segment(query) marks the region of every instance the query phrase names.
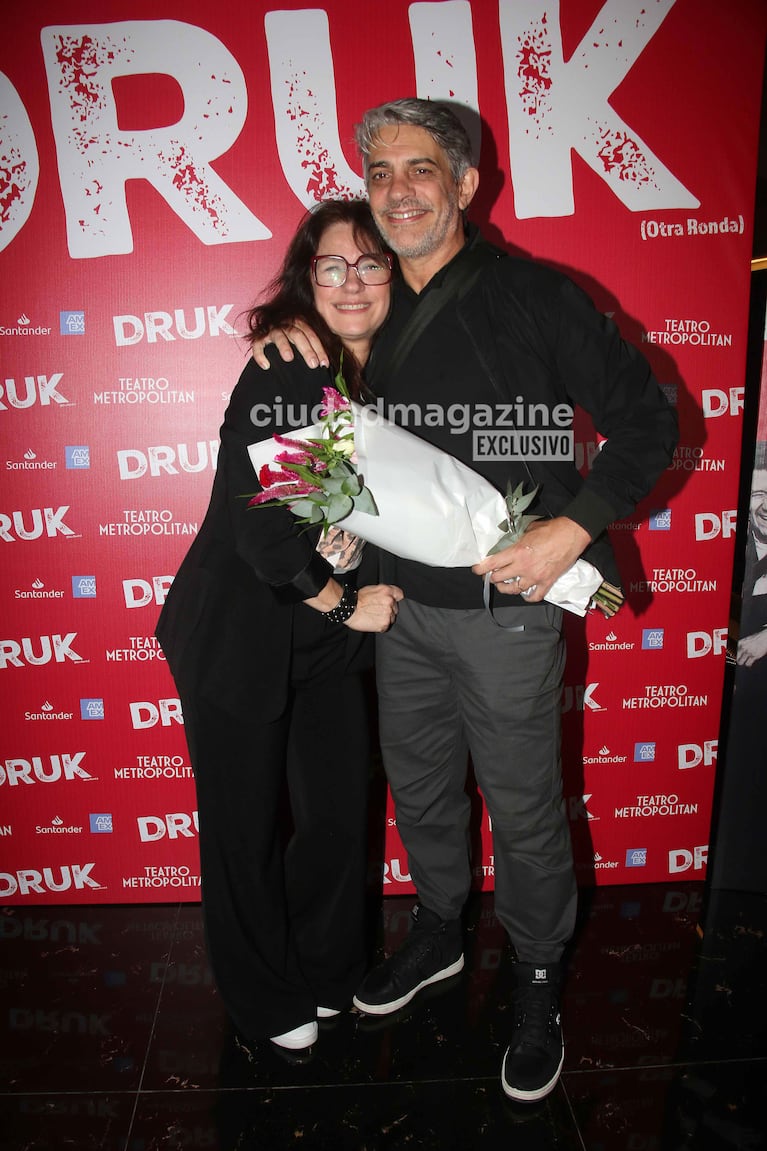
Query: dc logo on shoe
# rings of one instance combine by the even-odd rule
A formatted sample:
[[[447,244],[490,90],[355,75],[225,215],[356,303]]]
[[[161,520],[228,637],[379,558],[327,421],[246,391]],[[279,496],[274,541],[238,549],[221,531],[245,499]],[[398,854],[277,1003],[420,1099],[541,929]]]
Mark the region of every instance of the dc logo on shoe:
[[[546,969],[535,969],[535,979],[545,981],[547,978],[547,973]]]

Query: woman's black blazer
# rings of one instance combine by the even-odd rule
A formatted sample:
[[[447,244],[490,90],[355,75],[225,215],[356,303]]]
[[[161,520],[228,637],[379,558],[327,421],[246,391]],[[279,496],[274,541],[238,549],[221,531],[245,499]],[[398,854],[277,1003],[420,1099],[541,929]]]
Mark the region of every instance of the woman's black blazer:
[[[322,401],[322,387],[333,384],[328,368],[309,369],[299,357],[287,365],[272,350],[270,371],[263,371],[250,358],[232,394],[221,429],[219,455],[209,507],[198,534],[175,577],[158,620],[156,633],[179,691],[183,706],[193,706],[201,696],[237,716],[258,712],[261,722],[276,718],[284,709],[288,689],[293,619],[296,611],[313,611],[300,602],[317,594],[332,574],[332,567],[315,551],[319,528],[305,530],[287,508],[270,506],[248,507],[248,497],[260,489],[247,450],[247,445],[296,428],[304,410],[308,414]],[[350,664],[362,665],[364,637],[347,629]],[[372,549],[366,549],[366,568],[374,564]]]

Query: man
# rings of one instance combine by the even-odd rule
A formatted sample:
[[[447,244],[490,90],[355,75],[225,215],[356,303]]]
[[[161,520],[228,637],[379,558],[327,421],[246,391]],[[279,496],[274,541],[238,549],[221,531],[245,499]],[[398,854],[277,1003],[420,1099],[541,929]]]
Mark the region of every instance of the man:
[[[407,939],[398,951],[369,973],[353,1000],[361,1011],[383,1016],[407,1004],[422,989],[463,969],[461,913],[470,888],[469,801],[465,792],[468,752],[493,825],[496,912],[514,944],[512,1029],[501,1072],[502,1090],[513,1100],[536,1101],[554,1089],[564,1060],[560,1018],[561,956],[574,928],[577,893],[561,785],[560,734],[563,657],[561,610],[543,600],[553,583],[584,553],[606,577],[618,582],[605,529],[612,520],[628,515],[669,463],[677,437],[676,421],[647,365],[571,281],[540,265],[513,259],[484,242],[463,216],[479,186],[467,134],[452,110],[427,101],[407,98],[370,110],[356,129],[371,208],[380,232],[399,258],[401,272],[389,320],[379,335],[368,368],[368,382],[390,413],[433,413],[410,424],[411,430],[474,467],[505,493],[508,483],[540,488],[532,511],[541,515],[521,541],[469,569],[434,568],[384,555],[381,577],[404,588],[397,624],[376,648],[381,750],[418,899]],[[606,442],[585,482],[571,460],[478,459],[473,433],[487,424],[488,413],[514,417],[516,428],[560,426],[576,402],[588,411]],[[493,616],[483,608],[480,579],[486,573],[499,596]],[[307,332],[290,334],[309,363],[322,359]],[[449,420],[456,404],[473,415],[468,427]]]

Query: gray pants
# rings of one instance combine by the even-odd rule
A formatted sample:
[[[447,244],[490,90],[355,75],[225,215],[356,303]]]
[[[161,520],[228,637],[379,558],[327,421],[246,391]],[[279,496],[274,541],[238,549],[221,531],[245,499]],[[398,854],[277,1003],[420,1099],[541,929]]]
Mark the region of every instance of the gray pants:
[[[470,802],[465,791],[468,753],[492,823],[496,914],[508,932],[521,962],[557,962],[574,926],[577,898],[570,835],[562,794],[561,765],[561,704],[564,657],[561,610],[550,605],[500,607],[495,614],[505,624],[525,625],[521,631],[501,630],[484,610],[439,609],[404,600],[394,627],[376,640],[381,744],[385,768],[395,804],[398,830],[409,856],[410,872],[421,903],[447,920],[459,916],[471,886],[469,842]]]

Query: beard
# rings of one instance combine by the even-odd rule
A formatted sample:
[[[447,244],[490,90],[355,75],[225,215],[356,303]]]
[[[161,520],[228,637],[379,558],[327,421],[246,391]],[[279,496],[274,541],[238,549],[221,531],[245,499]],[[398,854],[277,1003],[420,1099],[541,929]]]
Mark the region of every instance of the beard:
[[[385,212],[375,215],[376,226],[383,239],[398,256],[411,259],[424,257],[430,255],[441,247],[448,235],[455,229],[456,219],[459,215],[458,196],[451,193],[443,210],[420,236],[408,242],[404,237],[398,235],[396,227],[391,233],[387,228],[387,218]],[[416,200],[410,200],[397,205],[398,210],[417,209],[434,210],[429,203],[422,204]]]

